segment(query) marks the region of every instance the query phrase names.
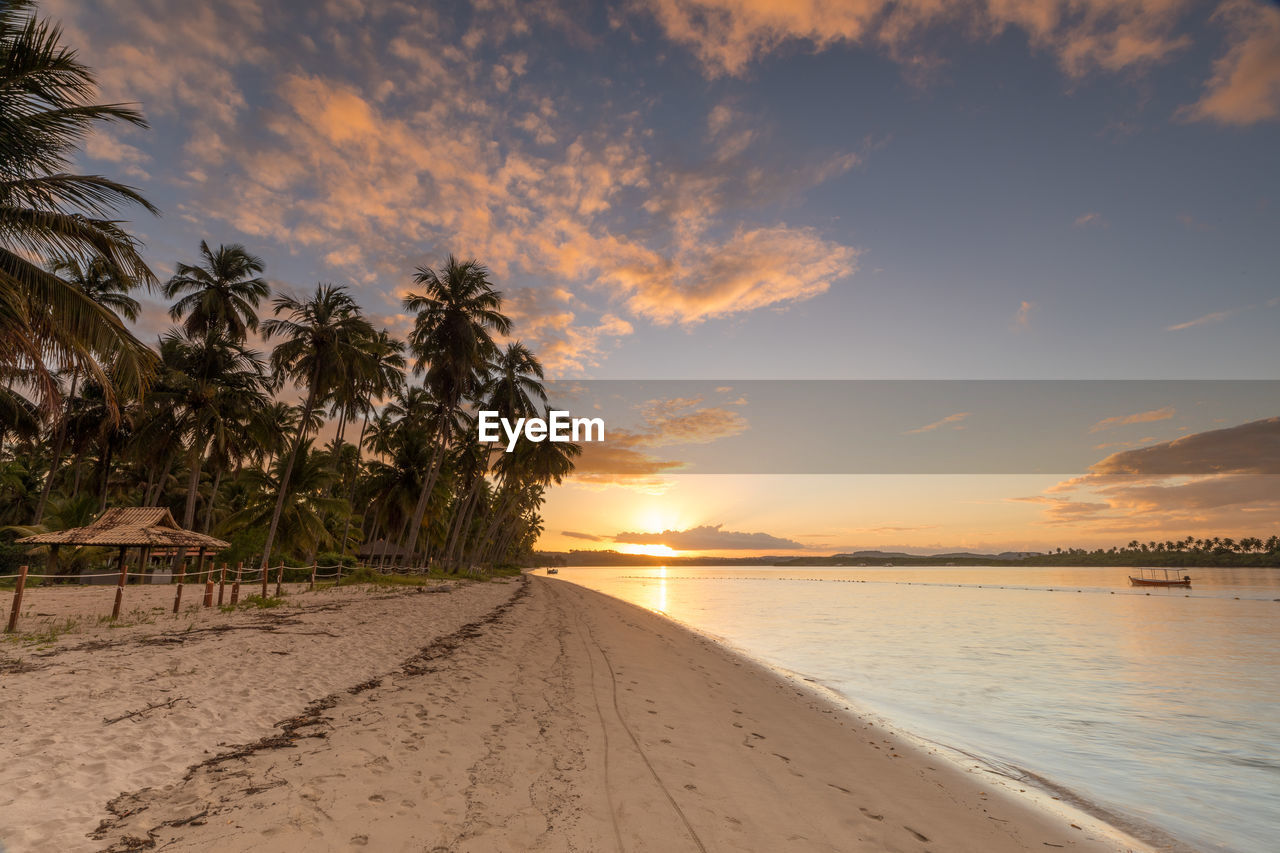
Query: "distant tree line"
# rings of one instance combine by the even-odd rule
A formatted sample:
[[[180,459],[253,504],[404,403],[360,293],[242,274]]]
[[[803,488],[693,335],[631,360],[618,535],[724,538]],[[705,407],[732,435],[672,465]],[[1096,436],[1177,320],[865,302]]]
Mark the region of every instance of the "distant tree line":
[[[1025,558],[1017,562],[1023,565],[1097,565],[1177,567],[1182,566],[1280,566],[1280,537],[1273,535],[1265,539],[1258,537],[1245,537],[1238,539],[1227,537],[1187,537],[1175,540],[1141,542],[1135,539],[1124,546],[1105,549],[1056,548],[1050,553]]]

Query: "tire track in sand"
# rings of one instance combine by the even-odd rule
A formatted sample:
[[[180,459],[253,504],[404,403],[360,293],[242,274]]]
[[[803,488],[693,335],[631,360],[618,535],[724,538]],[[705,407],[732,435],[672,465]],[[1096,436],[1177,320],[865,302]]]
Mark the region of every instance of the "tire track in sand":
[[[619,725],[628,736],[635,750],[673,810],[679,817],[690,839],[701,853],[707,853],[707,849],[686,815],[654,767],[638,738],[623,717],[619,703],[617,677],[610,658],[598,641],[589,623],[583,623],[578,608],[574,608],[576,626],[585,627],[589,641],[584,638],[590,664],[593,687],[595,683],[595,667],[592,651],[598,652],[604,662],[609,674],[614,715]],[[615,831],[618,835],[619,849],[625,851],[617,824],[617,818],[612,795],[609,791],[607,726],[601,713],[601,722],[605,735],[605,756],[606,790],[609,798]],[[598,693],[594,691],[597,711],[600,712]],[[560,590],[556,590],[556,596],[560,599]]]

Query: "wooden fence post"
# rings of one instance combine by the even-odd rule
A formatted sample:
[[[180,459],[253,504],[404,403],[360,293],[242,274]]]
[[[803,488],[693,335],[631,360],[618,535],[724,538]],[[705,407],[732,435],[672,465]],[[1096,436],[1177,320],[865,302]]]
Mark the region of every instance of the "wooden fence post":
[[[218,587],[217,605],[221,607],[223,606],[227,572],[227,563],[223,562],[221,567],[220,576]]]
[[[268,596],[268,586],[270,571],[270,566],[264,564],[261,569],[262,573],[261,584],[261,597],[265,600]]]
[[[278,598],[282,595],[283,591],[282,587],[284,567],[284,562],[282,559],[277,574],[275,590],[275,594]]]
[[[315,587],[315,582],[316,576],[317,566],[315,561],[313,561],[313,565],[311,569],[309,586],[308,591],[314,591]]]
[[[173,607],[173,612],[176,616],[179,612],[186,572],[186,567],[187,563],[185,554],[179,565],[175,596]]]
[[[119,618],[123,599],[124,589],[127,579],[127,565],[126,561],[127,547],[121,547],[118,563],[119,567],[119,575],[112,615],[111,618],[113,622]]]
[[[13,633],[16,629],[19,618],[22,601],[29,567],[23,564],[20,568],[16,584],[12,603],[10,616],[7,624],[6,633]]]
[[[214,583],[212,578],[212,574],[214,569],[214,565],[211,561],[205,571],[205,587],[203,601],[203,607],[212,607],[214,599]],[[205,562],[205,550],[203,547],[199,550],[198,565],[203,569]]]
[[[230,600],[230,604],[234,606],[238,603],[243,569],[243,561],[238,562]]]
[[[337,566],[337,573],[336,578],[335,587],[340,586],[341,582],[342,572],[342,564],[340,561]]]

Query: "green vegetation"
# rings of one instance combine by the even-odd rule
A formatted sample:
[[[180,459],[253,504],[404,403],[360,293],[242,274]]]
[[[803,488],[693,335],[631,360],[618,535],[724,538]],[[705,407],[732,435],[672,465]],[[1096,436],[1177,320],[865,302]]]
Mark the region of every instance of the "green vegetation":
[[[488,270],[479,261],[448,257],[440,268],[418,267],[403,306],[415,323],[405,342],[373,325],[346,285],[322,283],[304,297],[272,293],[266,262],[243,246],[201,240],[195,260],[181,262],[162,286],[148,267],[123,215],[129,207],[156,212],[135,190],[99,176],[67,175],[82,140],[105,122],[146,123],[132,106],[93,104],[94,78],[29,1],[0,5],[0,529],[0,572],[27,561],[38,572],[45,557],[8,544],[21,535],[85,525],[108,506],[167,506],[184,526],[223,538],[233,545],[219,560],[248,565],[354,563],[363,546],[365,561],[394,566],[434,566],[437,572],[489,571],[527,556],[540,531],[545,489],[572,471],[576,444],[521,442],[514,452],[495,454],[478,442],[471,412],[480,406],[513,418],[546,415],[543,369],[535,355],[518,341],[501,348],[493,337],[514,331]],[[168,315],[176,324],[150,348],[129,332],[140,288],[156,289],[172,302]],[[101,550],[63,548],[57,556],[57,573],[76,576],[105,559]],[[267,354],[253,348],[248,336],[256,332],[273,347]]]
[[[230,613],[238,610],[261,609],[271,609],[284,605],[286,600],[282,597],[271,596],[265,597],[254,594],[242,599],[234,605],[224,605],[219,608],[222,613]]]

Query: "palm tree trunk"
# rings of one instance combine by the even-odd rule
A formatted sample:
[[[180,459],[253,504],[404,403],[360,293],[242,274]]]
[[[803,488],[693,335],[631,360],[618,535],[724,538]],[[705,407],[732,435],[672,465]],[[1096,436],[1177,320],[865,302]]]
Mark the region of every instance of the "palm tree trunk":
[[[448,419],[451,413],[447,413],[440,430],[441,440],[434,453],[432,464],[429,474],[424,483],[414,510],[409,530],[410,534],[408,537],[410,549],[408,555],[411,560],[417,553],[417,543],[420,536],[420,530],[430,497],[441,469],[449,438]]]
[[[105,511],[107,502],[110,479],[112,451],[109,445],[103,450],[102,469],[100,488],[99,514]]]
[[[171,470],[176,454],[171,452],[167,458],[163,469],[160,476],[155,484],[155,492],[153,496],[149,490],[147,496],[147,506],[155,506],[162,495],[165,483]]]
[[[356,490],[359,479],[360,466],[362,459],[363,444],[370,421],[372,409],[367,406],[366,415],[362,424],[357,446],[356,468],[352,480],[348,496],[349,509],[353,504]],[[351,516],[350,511],[345,524],[341,543],[342,553],[345,554],[350,530]]]
[[[201,473],[201,445],[193,438],[193,444],[189,454],[189,470],[186,503],[185,503],[182,526],[189,531],[193,528],[199,481]],[[172,564],[172,572],[176,575],[185,558],[187,549],[180,546],[176,550]]]
[[[477,499],[482,476],[477,473],[466,496],[460,504],[454,518],[450,535],[443,558],[446,566],[451,564],[461,536],[461,531],[465,529],[470,519],[472,510]]]
[[[71,467],[74,472],[73,484],[71,494],[72,497],[78,496],[83,473],[82,463],[84,454],[84,449],[79,449],[75,454],[71,463]]]
[[[211,491],[206,507],[203,525],[203,533],[208,535],[211,528],[215,502],[220,487],[220,483],[223,476],[223,466],[219,465],[216,469]]]
[[[301,421],[296,439],[292,446],[289,456],[281,475],[280,487],[267,536],[263,548],[261,568],[265,571],[269,567],[271,554],[291,479],[292,471],[300,448],[306,436],[307,428],[315,400],[315,388],[319,377],[312,375]]]
[[[72,380],[67,399],[64,415],[60,421],[56,438],[50,461],[50,467],[36,509],[32,525],[40,524],[48,502],[54,478],[57,474],[65,444],[67,433],[67,427],[75,397],[78,380],[78,371],[73,371]]]

